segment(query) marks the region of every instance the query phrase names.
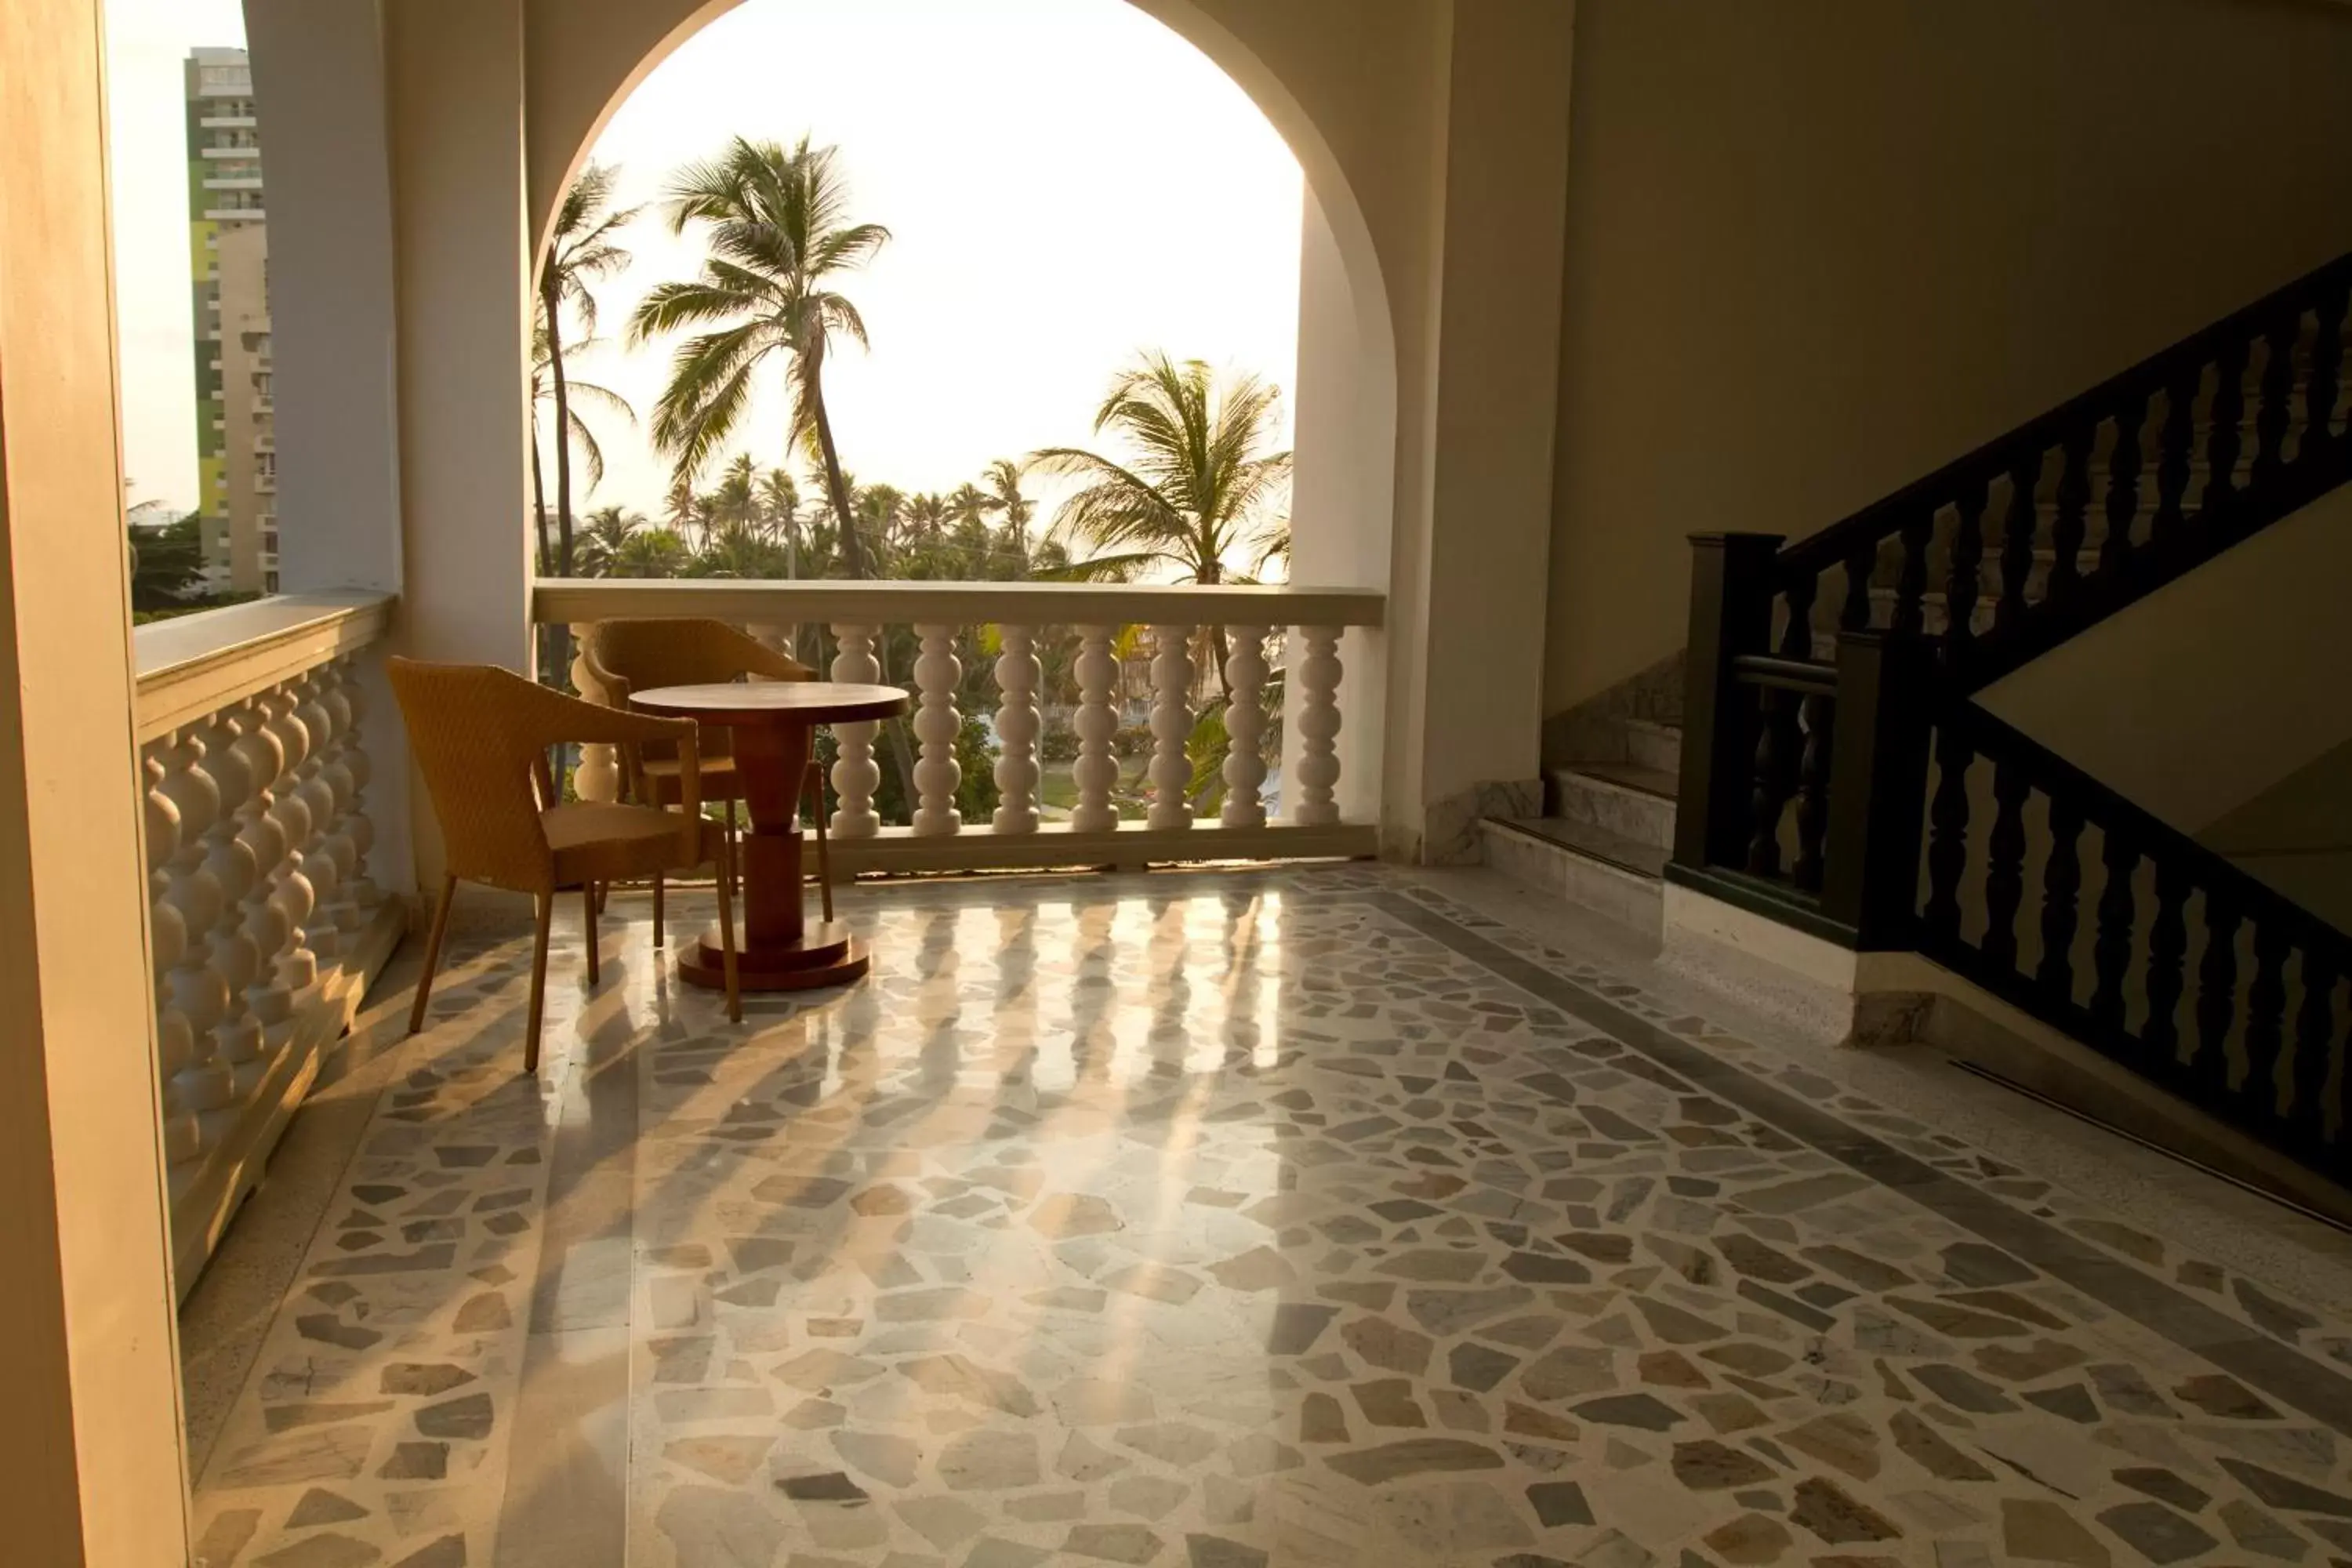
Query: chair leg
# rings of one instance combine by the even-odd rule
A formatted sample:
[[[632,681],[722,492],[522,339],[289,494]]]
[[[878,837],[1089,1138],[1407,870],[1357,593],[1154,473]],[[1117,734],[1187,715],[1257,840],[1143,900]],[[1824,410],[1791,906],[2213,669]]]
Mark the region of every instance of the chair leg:
[[[736,892],[735,868],[739,844],[738,830],[735,817],[736,803],[731,800],[726,803],[726,815],[722,820],[724,836],[728,852],[726,859],[719,869],[719,875],[726,879],[730,896]]]
[[[657,949],[665,945],[664,935],[664,877],[656,871],[654,875],[652,887],[653,907],[653,941]]]
[[[734,846],[731,839],[722,837],[721,861],[717,880],[717,897],[722,948],[722,964],[730,1022],[740,1024],[742,1016],[733,914]]]
[[[535,1074],[538,1070],[546,973],[553,903],[552,890],[536,894],[536,926],[526,1028],[525,1057],[525,1073]]]
[[[446,876],[431,924],[423,972],[418,981],[407,1032],[412,1036],[421,1031],[444,941],[457,879],[455,876]]]
[[[824,774],[820,764],[812,759],[809,780],[815,835],[823,920],[829,924],[835,920],[833,888],[823,789]]]
[[[597,900],[595,885],[592,880],[583,883],[583,928],[586,954],[586,975],[589,985],[593,987],[599,983],[599,937],[597,917]]]

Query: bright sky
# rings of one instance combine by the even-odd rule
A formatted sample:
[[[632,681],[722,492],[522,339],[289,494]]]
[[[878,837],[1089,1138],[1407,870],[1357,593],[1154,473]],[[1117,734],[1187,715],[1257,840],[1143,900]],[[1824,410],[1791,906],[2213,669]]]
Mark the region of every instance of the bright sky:
[[[1193,47],[1120,0],[750,0],[690,39],[619,107],[593,154],[622,168],[622,205],[654,199],[670,168],[718,151],[733,133],[793,142],[804,133],[840,148],[856,218],[885,224],[895,236],[868,271],[842,279],[874,339],[870,354],[846,345],[827,363],[828,399],[846,468],[908,491],[953,489],[992,459],[1054,444],[1088,444],[1090,416],[1112,371],[1145,346],[1253,371],[1289,388],[1296,354],[1301,174],[1287,148],[1247,97]],[[192,503],[195,486],[180,60],[193,44],[241,44],[242,24],[232,0],[108,0],[128,458],[135,494]],[[618,341],[631,307],[656,282],[691,276],[700,251],[648,215],[626,237],[635,265],[600,289],[606,348],[580,357],[572,374],[613,387],[649,416],[668,357],[665,346],[626,354]],[[590,503],[656,509],[668,470],[624,424],[596,414],[610,469]],[[769,371],[740,441],[766,467],[782,458],[782,363]]]

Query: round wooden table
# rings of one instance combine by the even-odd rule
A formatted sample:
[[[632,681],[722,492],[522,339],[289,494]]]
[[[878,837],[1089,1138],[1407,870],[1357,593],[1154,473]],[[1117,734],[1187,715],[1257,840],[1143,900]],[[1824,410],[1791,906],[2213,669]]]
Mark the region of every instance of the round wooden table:
[[[667,687],[632,694],[634,709],[730,730],[735,765],[752,826],[739,838],[743,941],[738,955],[740,984],[744,991],[787,991],[855,982],[868,971],[869,958],[841,921],[806,922],[799,814],[816,725],[879,720],[907,712],[909,697],[897,688],[810,681],[773,681]],[[711,988],[724,988],[720,937],[714,927],[679,954],[679,972],[687,982]]]

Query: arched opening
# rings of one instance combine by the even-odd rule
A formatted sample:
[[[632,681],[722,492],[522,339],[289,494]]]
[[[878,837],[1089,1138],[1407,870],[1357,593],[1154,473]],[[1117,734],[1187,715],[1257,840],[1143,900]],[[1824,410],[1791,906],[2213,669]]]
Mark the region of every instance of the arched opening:
[[[531,31],[530,205],[541,262],[556,246],[562,198],[585,174],[657,146],[652,163],[719,152],[729,126],[782,138],[804,130],[838,149],[856,202],[849,216],[886,224],[897,233],[858,289],[929,274],[941,288],[885,289],[903,308],[892,321],[866,311],[877,343],[871,358],[849,348],[828,360],[844,469],[860,482],[922,500],[971,481],[991,459],[1057,445],[1079,446],[1113,372],[1146,347],[1263,376],[1285,394],[1274,438],[1295,453],[1287,559],[1269,574],[1297,582],[1375,589],[1389,587],[1398,374],[1388,300],[1363,216],[1332,154],[1298,103],[1240,42],[1182,0],[1074,0],[1055,9],[1065,37],[1062,75],[1010,95],[1035,123],[1062,127],[1065,168],[1116,169],[1098,146],[1139,118],[1121,97],[1119,65],[1150,58],[1157,81],[1178,82],[1222,117],[1192,172],[1168,174],[1167,215],[1148,232],[1190,234],[1186,207],[1216,202],[1223,185],[1253,186],[1230,156],[1287,148],[1296,195],[1275,241],[1284,254],[1275,308],[1237,294],[1234,248],[1088,230],[1103,174],[1054,182],[1020,168],[998,172],[1013,213],[992,216],[981,203],[930,226],[898,216],[888,161],[855,141],[857,115],[832,121],[797,100],[827,98],[795,82],[782,113],[710,113],[705,105],[749,103],[780,12],[865,31],[812,53],[944,82],[1008,17],[914,5],[833,7],[761,0],[664,9],[579,0],[563,27]],[[983,225],[993,216],[1026,218],[1006,226],[1016,245],[1094,247],[1094,270],[1116,280],[1092,295],[1051,284],[958,291],[951,273],[955,224]],[[994,350],[1038,377],[1057,375],[1055,420],[1024,440],[1012,409],[953,390],[956,334],[968,367],[992,352],[984,331],[968,331],[991,304],[1022,338]],[[781,374],[748,396],[740,444],[721,443],[717,457],[747,458],[737,482],[771,473],[786,458]],[[1343,747],[1350,811],[1368,806],[1378,792],[1381,725],[1371,714],[1351,718]],[[1087,311],[1123,289],[1178,309],[1159,312],[1174,326],[1128,331]],[[1375,691],[1386,679],[1378,645],[1351,633],[1343,652],[1351,684]],[[614,387],[643,413],[662,402],[665,371],[650,362]],[[641,299],[645,272],[677,274],[692,257],[663,230],[645,248],[667,255],[617,290]],[[630,169],[610,195],[617,206],[659,198],[663,169]],[[798,491],[823,510],[864,504],[822,472],[803,476]],[[1290,315],[1286,341],[1267,353],[1266,321],[1277,312]],[[655,488],[656,461],[632,461],[639,496]],[[690,528],[691,489],[676,496],[672,522]],[[1034,496],[1041,536],[1058,496]],[[932,373],[911,381],[891,372],[921,363],[929,352]],[[969,425],[961,440],[937,441],[947,420]],[[1251,243],[1265,259],[1264,203]],[[950,142],[938,156],[950,164],[968,149]],[[658,531],[661,505],[639,505]],[[1229,556],[1229,574],[1260,563]]]

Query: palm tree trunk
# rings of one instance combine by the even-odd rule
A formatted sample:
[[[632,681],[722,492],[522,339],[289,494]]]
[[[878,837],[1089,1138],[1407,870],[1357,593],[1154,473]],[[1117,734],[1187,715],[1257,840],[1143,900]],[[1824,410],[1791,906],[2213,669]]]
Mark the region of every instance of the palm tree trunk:
[[[548,518],[544,495],[538,427],[535,416],[531,422],[531,484],[540,575],[551,575],[552,560],[548,531]]]
[[[543,279],[541,290],[546,313],[549,363],[554,404],[554,422],[558,436],[556,474],[560,576],[570,577],[573,567],[573,522],[571,505],[570,440],[571,424],[560,322],[561,292],[551,267]]]
[[[863,579],[868,574],[865,552],[857,534],[842,469],[822,392],[813,372],[810,396],[813,418],[830,500],[835,511],[844,563],[852,579]]]

